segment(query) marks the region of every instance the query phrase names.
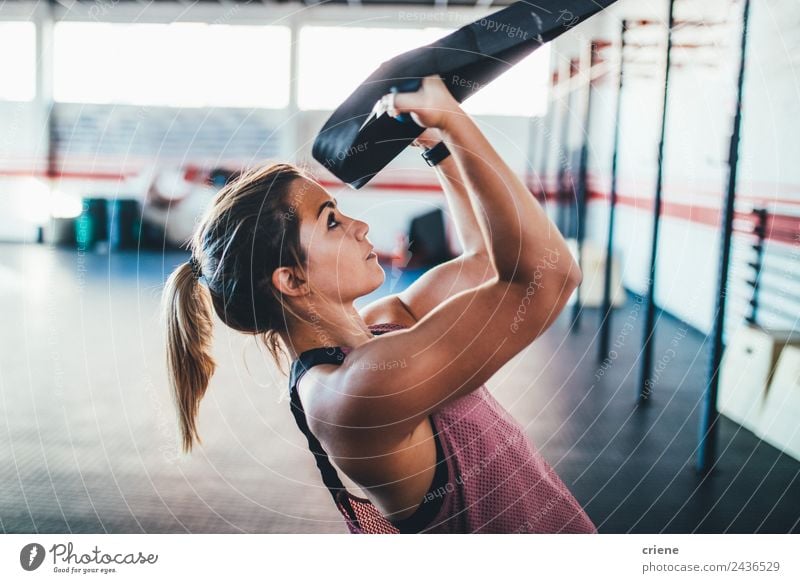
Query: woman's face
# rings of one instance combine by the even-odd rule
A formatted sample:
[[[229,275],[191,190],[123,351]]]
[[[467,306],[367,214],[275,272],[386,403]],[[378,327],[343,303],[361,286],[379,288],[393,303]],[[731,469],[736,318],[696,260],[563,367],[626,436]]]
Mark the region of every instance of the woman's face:
[[[306,251],[308,276],[313,288],[330,300],[346,305],[380,287],[385,279],[385,274],[375,255],[370,255],[373,246],[367,238],[369,227],[366,223],[343,214],[337,207],[336,200],[321,186],[312,180],[302,179],[294,182],[291,203],[300,217],[300,244]]]

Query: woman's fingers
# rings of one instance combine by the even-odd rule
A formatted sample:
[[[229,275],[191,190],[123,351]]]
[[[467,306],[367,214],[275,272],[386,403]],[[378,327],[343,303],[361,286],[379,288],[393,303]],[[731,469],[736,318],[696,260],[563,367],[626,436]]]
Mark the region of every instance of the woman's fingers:
[[[389,116],[396,117],[399,113],[397,109],[396,100],[396,93],[392,92],[387,95],[388,107],[387,105]]]
[[[437,127],[442,121],[443,117],[453,106],[454,100],[444,85],[441,79],[436,75],[424,78],[420,89],[413,92],[407,92],[387,93],[381,97],[381,109],[394,118],[403,113],[409,113],[413,121],[418,125],[426,127]]]
[[[396,100],[396,93],[387,93],[381,97],[380,104],[380,113],[385,112],[392,117],[396,117],[400,112],[397,105]]]
[[[424,97],[419,90],[418,92],[409,93],[411,92],[392,93],[388,94],[388,102],[391,107],[393,107],[396,113],[403,113],[415,109],[419,109],[424,101]]]

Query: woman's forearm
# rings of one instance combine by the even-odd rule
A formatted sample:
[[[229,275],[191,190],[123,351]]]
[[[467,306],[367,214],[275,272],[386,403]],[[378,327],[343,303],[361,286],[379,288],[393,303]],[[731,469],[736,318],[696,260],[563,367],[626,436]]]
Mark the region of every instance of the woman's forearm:
[[[434,167],[438,178],[446,197],[464,255],[488,255],[488,250],[486,234],[482,232],[481,226],[464,182],[454,158],[451,154]]]
[[[508,281],[529,281],[552,275],[566,276],[579,280],[580,272],[562,236],[524,184],[501,158],[470,116],[462,112],[453,115],[440,130],[464,181],[481,227],[487,235],[487,244],[499,278]]]

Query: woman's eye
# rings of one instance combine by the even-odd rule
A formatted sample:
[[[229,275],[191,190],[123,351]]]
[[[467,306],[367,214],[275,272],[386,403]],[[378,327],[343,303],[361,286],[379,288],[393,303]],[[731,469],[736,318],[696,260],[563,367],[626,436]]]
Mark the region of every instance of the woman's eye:
[[[328,219],[328,228],[330,229],[334,228],[340,224],[340,223],[334,220],[335,215],[333,214],[335,213],[330,213]],[[333,221],[333,225],[332,226],[331,221]]]

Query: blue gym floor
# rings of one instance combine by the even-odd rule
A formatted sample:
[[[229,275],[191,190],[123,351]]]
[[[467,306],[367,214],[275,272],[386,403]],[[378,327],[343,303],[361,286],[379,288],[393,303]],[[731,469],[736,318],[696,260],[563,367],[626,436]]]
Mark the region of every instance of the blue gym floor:
[[[216,327],[215,353],[220,366],[201,408],[200,429],[204,442],[191,456],[178,455],[176,426],[165,377],[163,334],[158,312],[161,285],[172,268],[187,257],[179,253],[82,254],[40,245],[0,245],[0,293],[3,329],[0,348],[0,529],[5,533],[346,532],[288,410],[285,378],[277,374],[253,339]],[[704,337],[668,315],[659,315],[654,360],[656,364],[670,347],[676,353],[659,375],[648,406],[634,406],[642,318],[633,296],[613,314],[612,341],[618,340],[617,357],[602,367],[596,360],[597,310],[585,310],[579,331],[570,331],[569,309],[543,337],[499,371],[487,385],[518,419],[603,533],[717,532],[778,533],[800,532],[800,464],[723,417],[721,424],[718,467],[704,480],[693,469],[701,398],[707,359]],[[404,288],[418,273],[395,274],[388,265],[385,287],[361,302]]]

